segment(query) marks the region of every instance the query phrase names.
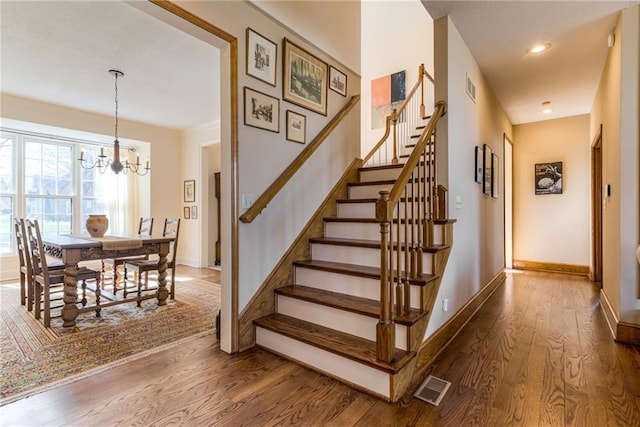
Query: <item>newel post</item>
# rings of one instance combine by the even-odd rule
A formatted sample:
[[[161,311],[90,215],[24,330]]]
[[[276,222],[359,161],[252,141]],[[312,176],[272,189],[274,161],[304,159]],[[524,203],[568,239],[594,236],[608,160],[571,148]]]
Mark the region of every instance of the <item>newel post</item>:
[[[378,359],[390,363],[393,359],[395,351],[395,325],[392,319],[392,312],[393,300],[392,285],[389,279],[390,272],[389,269],[390,262],[389,257],[389,240],[390,226],[393,213],[393,209],[389,201],[389,191],[385,190],[379,191],[380,197],[376,203],[376,219],[380,225],[381,240],[380,257],[380,318],[376,328],[376,347]]]

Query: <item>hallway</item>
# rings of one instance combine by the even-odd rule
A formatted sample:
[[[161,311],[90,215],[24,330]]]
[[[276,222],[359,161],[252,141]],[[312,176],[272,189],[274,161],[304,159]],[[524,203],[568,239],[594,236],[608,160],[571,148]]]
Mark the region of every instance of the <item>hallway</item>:
[[[85,379],[0,408],[2,426],[55,425],[253,425],[379,425],[456,426],[460,425],[593,426],[640,426],[640,348],[615,343],[606,329],[598,303],[599,289],[580,276],[515,271],[507,273],[506,280],[430,368],[434,375],[453,382],[439,407],[434,407],[408,396],[396,405],[391,405],[259,349],[232,356],[221,352],[214,337],[210,336],[114,368]]]

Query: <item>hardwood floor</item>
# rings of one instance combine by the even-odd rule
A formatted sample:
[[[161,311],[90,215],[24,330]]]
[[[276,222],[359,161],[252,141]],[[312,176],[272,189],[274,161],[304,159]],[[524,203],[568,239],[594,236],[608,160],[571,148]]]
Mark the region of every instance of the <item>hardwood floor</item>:
[[[0,424],[4,426],[56,425],[64,426],[161,425],[204,426],[208,425],[257,426],[269,425],[396,426],[477,426],[519,425],[532,426],[640,426],[640,348],[613,343],[600,313],[597,288],[579,276],[529,272],[508,273],[506,283],[500,287],[464,329],[438,357],[430,369],[433,374],[453,383],[439,407],[435,407],[406,395],[398,404],[389,404],[259,349],[230,356],[221,351],[215,338],[210,336],[114,368],[87,378],[5,406],[0,409]]]

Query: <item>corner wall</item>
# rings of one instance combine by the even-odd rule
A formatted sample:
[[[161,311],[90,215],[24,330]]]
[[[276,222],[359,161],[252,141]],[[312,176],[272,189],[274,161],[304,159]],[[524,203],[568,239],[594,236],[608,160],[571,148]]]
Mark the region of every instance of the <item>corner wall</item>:
[[[449,189],[449,217],[458,220],[453,226],[454,242],[426,336],[430,335],[448,320],[469,301],[504,268],[504,200],[503,187],[504,167],[503,136],[504,132],[511,140],[512,126],[451,19],[446,16],[434,21],[436,100],[445,99],[449,108],[438,128],[438,152],[446,155],[439,158],[438,180]],[[475,147],[488,144],[499,157],[499,198],[493,198],[483,193],[481,185],[474,181],[475,157]],[[466,93],[466,75],[470,76],[476,87],[476,103]],[[449,301],[449,311],[441,311],[442,301],[446,297]]]
[[[362,71],[361,128],[362,142],[360,152],[362,157],[366,156],[384,134],[384,127],[371,130],[371,80],[401,71],[406,70],[406,87],[407,93],[417,81],[419,64],[424,64],[428,73],[433,77],[433,20],[419,0],[392,2],[362,1],[362,37],[363,41],[361,67]],[[434,106],[427,106],[427,112],[431,112]]]
[[[513,126],[514,142],[513,189],[514,249],[513,260],[558,264],[566,264],[587,267],[590,262],[589,252],[590,238],[590,184],[589,115],[577,116],[518,125]],[[555,162],[562,162],[562,194],[535,195],[534,167],[536,163]]]
[[[640,325],[640,267],[635,257],[635,250],[640,240],[640,116],[640,6],[623,9],[615,29],[615,44],[609,51],[594,103],[591,116],[591,140],[602,126],[603,184],[610,184],[612,190],[603,212],[603,284],[602,292],[610,304],[615,320]]]

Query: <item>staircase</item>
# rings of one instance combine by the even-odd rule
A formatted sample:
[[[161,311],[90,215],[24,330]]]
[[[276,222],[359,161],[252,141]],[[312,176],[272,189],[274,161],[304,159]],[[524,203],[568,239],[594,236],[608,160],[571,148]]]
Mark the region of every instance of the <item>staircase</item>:
[[[255,321],[257,345],[389,401],[395,401],[407,392],[418,365],[419,352],[445,267],[452,241],[452,220],[434,220],[433,244],[422,247],[423,273],[412,277],[401,272],[400,277],[408,276],[410,309],[394,310],[395,344],[393,354],[389,362],[380,359],[378,352],[377,331],[381,316],[381,250],[380,225],[376,217],[376,205],[380,190],[391,190],[404,164],[359,168],[359,181],[348,183],[348,199],[337,200],[337,216],[324,218],[324,236],[309,239],[312,258],[294,261],[294,282],[276,290],[276,312]],[[405,197],[400,200],[401,208],[393,219],[391,227],[405,222],[403,205],[412,201]],[[393,248],[392,253],[404,247],[402,238]]]

